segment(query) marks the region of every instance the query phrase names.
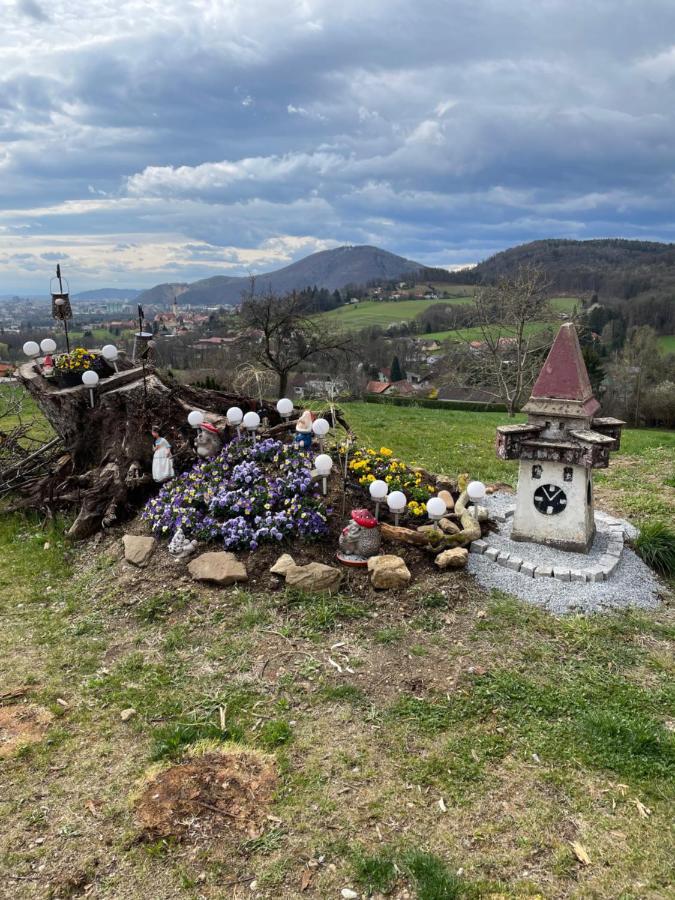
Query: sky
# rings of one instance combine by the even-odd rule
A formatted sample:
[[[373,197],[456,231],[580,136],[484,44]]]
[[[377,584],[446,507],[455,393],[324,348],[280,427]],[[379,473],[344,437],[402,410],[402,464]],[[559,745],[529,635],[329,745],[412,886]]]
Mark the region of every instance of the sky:
[[[56,262],[60,261],[74,292],[95,287],[147,287],[162,281],[191,281],[216,274],[238,275],[278,268],[317,250],[348,244],[373,244],[429,265],[451,266],[473,263],[509,246],[545,237],[586,238],[615,236],[675,241],[675,2],[671,0],[245,0],[0,0],[0,294],[46,291]]]

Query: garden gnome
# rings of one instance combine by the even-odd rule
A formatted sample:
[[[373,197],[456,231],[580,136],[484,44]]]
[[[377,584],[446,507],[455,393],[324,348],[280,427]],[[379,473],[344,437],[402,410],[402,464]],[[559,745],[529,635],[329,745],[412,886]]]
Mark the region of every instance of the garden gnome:
[[[165,482],[174,477],[174,471],[171,446],[167,439],[161,435],[159,426],[152,426],[151,432],[154,440],[154,448],[152,469],[152,473],[154,481],[161,483]]]
[[[54,362],[53,358],[51,354],[47,354],[44,358],[42,364],[42,372],[44,376],[51,376],[54,371]]]
[[[295,442],[301,445],[303,449],[307,450],[311,449],[313,433],[312,430],[313,416],[311,410],[304,410],[297,422],[296,427],[296,433],[294,439]]]
[[[199,427],[195,441],[195,447],[198,455],[203,458],[209,458],[218,455],[222,449],[223,444],[219,433],[215,426],[207,422],[203,422]]]
[[[366,509],[356,509],[351,511],[351,522],[343,529],[339,539],[339,551],[337,555],[338,559],[346,565],[365,566],[369,557],[376,555],[380,551],[381,537],[377,519]]]
[[[177,561],[184,559],[196,552],[198,545],[197,540],[188,540],[181,527],[178,527],[168,546],[168,550],[172,557]]]

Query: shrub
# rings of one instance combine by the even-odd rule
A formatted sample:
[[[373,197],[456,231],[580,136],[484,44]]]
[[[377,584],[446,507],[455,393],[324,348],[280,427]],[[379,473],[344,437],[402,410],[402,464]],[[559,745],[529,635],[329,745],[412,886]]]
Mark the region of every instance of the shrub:
[[[226,549],[256,549],[262,542],[279,542],[289,536],[311,539],[326,536],[328,529],[319,487],[312,477],[310,456],[297,446],[270,439],[254,444],[250,438],[233,440],[216,458],[197,463],[190,471],[180,475],[162,487],[158,495],[147,503],[142,515],[157,535],[171,537],[179,527],[187,534],[202,540],[222,540]]]
[[[644,561],[651,567],[661,574],[670,578],[675,577],[675,530],[664,522],[657,521],[646,524],[642,527],[639,535],[635,542],[635,548]]]

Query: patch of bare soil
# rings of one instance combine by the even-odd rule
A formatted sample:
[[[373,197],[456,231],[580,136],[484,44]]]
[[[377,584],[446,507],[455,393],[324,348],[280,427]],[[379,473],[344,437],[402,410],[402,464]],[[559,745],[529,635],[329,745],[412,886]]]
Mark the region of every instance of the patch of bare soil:
[[[41,707],[30,705],[14,704],[0,707],[0,759],[5,759],[11,757],[24,746],[41,741],[53,720],[53,714]]]
[[[153,776],[144,786],[142,793],[136,803],[136,816],[145,838],[154,839],[173,837],[178,840],[206,835],[226,827],[253,838],[260,836],[278,779],[272,758],[255,751],[232,749],[205,753],[165,769]]]

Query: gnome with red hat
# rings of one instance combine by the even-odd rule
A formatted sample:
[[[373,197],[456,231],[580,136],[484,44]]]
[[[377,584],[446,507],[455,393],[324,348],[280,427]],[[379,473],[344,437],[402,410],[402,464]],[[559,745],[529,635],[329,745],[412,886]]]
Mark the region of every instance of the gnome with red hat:
[[[209,458],[218,455],[222,449],[223,444],[222,439],[216,427],[209,422],[204,422],[199,426],[195,442],[195,448],[198,455],[202,458]]]
[[[348,565],[365,566],[369,557],[376,555],[380,551],[381,539],[378,520],[366,509],[356,509],[351,512],[351,522],[343,529],[339,539],[339,551],[337,555],[339,560]]]

